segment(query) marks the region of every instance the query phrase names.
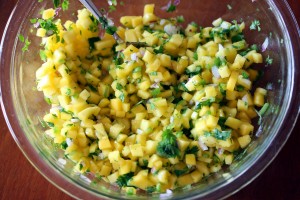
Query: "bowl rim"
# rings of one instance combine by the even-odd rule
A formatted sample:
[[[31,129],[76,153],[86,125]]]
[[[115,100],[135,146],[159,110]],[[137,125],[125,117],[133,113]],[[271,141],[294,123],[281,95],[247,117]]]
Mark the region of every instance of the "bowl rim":
[[[56,187],[74,198],[88,197],[83,195],[78,191],[84,190],[90,199],[98,198],[99,196],[92,193],[83,187],[76,185],[64,178],[64,176],[52,166],[53,171],[46,170],[49,165],[50,164],[41,159],[39,153],[34,150],[34,148],[28,148],[32,145],[30,142],[22,132],[22,128],[17,119],[15,109],[10,104],[12,97],[10,91],[4,88],[10,88],[10,84],[6,76],[4,77],[5,73],[0,73],[0,92],[1,106],[4,117],[11,134],[21,151],[34,168],[43,176]],[[257,161],[264,163],[256,170],[248,171],[235,179],[230,186],[226,185],[221,188],[217,188],[217,190],[223,189],[223,193],[208,194],[205,198],[225,198],[239,191],[250,183],[265,170],[276,157],[286,142],[294,127],[299,113],[300,105],[300,69],[296,69],[300,64],[300,59],[294,59],[293,64],[295,72],[294,75],[293,86],[291,94],[291,104],[286,114],[290,116],[290,118],[283,121],[284,126],[280,128],[280,131],[285,131],[286,135],[275,135],[274,140],[282,142],[273,144],[261,155]],[[300,53],[300,31],[295,17],[289,5],[286,0],[268,0],[275,4],[281,10],[280,14],[283,20],[290,26],[287,30],[289,37],[293,39],[292,47],[291,51],[292,55],[296,55]],[[14,42],[5,40],[6,36],[11,33],[11,29],[10,25],[14,17],[14,15],[22,6],[27,0],[20,0],[14,8],[9,18],[4,31],[0,47],[0,56],[1,72],[5,62],[2,56],[8,53],[3,51],[4,47]],[[240,179],[249,179],[241,185],[238,183]],[[101,196],[101,198],[109,199],[110,197]],[[228,194],[224,196],[224,192]],[[198,198],[196,196],[191,199]],[[284,15],[281,13],[288,13]]]

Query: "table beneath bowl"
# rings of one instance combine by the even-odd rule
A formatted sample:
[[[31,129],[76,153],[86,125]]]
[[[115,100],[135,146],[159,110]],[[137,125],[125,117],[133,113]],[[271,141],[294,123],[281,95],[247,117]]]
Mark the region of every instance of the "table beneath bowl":
[[[1,108],[0,109],[0,189],[0,199],[58,199],[62,200],[73,199],[55,187],[36,171],[32,165],[28,162],[14,141],[5,122]],[[300,141],[300,134],[297,133],[300,128],[300,119],[298,119],[297,123],[287,143],[277,157],[267,169],[255,180],[249,185],[229,198],[227,199],[300,199],[300,175],[299,171],[300,167],[300,159],[298,159],[298,141]],[[12,0],[8,1],[4,0],[0,0],[0,35],[2,36],[6,22],[17,0]],[[295,0],[287,0],[295,14],[298,23],[300,23],[300,4]]]

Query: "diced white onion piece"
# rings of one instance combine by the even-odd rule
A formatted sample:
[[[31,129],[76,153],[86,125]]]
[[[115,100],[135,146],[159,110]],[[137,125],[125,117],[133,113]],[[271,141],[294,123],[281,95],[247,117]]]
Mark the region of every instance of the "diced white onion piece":
[[[73,118],[69,120],[74,123],[80,122],[80,120],[76,118]]]
[[[222,44],[219,44],[219,50],[223,50],[224,48]]]
[[[69,138],[67,138],[66,141],[67,145],[70,146],[73,144],[72,140]]]
[[[157,84],[156,82],[149,87],[151,88],[159,88],[158,82]]]
[[[137,61],[137,57],[138,58],[136,53],[132,53],[131,56],[131,60],[136,61]]]
[[[215,78],[220,78],[220,75],[217,67],[215,66],[213,66],[212,69],[212,73]]]
[[[61,165],[65,165],[67,163],[65,159],[59,158],[58,161]]]
[[[268,83],[266,86],[267,91],[268,90],[272,90],[273,88],[273,84],[272,83]]]
[[[80,177],[80,178],[86,182],[86,183],[90,184],[91,182],[91,180],[87,177],[86,176],[81,174]]]
[[[178,27],[175,26],[171,24],[167,24],[164,28],[164,30],[168,35],[172,35],[177,33],[178,31]]]
[[[218,154],[221,155],[224,153],[224,149],[222,148],[218,148]]]
[[[267,48],[269,44],[269,41],[268,36],[263,43],[262,46],[262,51],[261,49],[262,52],[266,51]]]
[[[201,137],[200,136],[198,141],[200,148],[204,151],[208,150],[208,147],[203,143],[205,142],[203,142]]]
[[[165,19],[161,19],[160,21],[160,25],[164,25],[166,21]]]
[[[248,100],[247,95],[245,95],[242,97],[242,101],[249,103]]]

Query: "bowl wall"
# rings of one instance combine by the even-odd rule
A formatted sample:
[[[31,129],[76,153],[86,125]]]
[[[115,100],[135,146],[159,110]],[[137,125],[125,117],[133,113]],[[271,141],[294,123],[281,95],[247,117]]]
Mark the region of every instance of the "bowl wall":
[[[242,20],[246,23],[246,40],[251,44],[262,45],[267,37],[269,41],[269,46],[262,56],[274,58],[271,66],[260,65],[256,67],[264,71],[263,79],[257,82],[257,86],[265,87],[269,85],[267,100],[271,106],[263,118],[261,126],[257,126],[254,135],[254,139],[241,157],[234,162],[229,168],[224,169],[220,172],[211,176],[205,181],[187,188],[177,190],[165,198],[183,199],[202,198],[221,198],[234,193],[254,179],[275,157],[287,139],[297,117],[299,108],[299,62],[295,56],[299,52],[299,37],[298,28],[285,1],[258,1],[244,0],[240,1],[230,0],[221,1],[217,0],[182,0],[176,11],[168,14],[160,9],[168,1],[151,1],[156,4],[156,14],[161,17],[168,17],[183,15],[187,23],[193,21],[202,26],[210,26],[212,21],[220,17],[227,21]],[[62,151],[48,138],[43,134],[44,130],[39,121],[49,109],[49,105],[45,102],[42,93],[35,90],[36,85],[35,72],[42,63],[39,56],[40,39],[34,36],[32,25],[28,19],[39,17],[39,11],[52,6],[52,0],[43,2],[20,0],[11,17],[2,41],[1,50],[1,93],[3,110],[12,135],[25,155],[40,173],[60,189],[75,197],[86,199],[101,197],[106,198],[124,198],[141,199],[149,197],[142,194],[138,196],[127,196],[123,193],[119,189],[97,179],[90,174],[82,175],[76,174],[73,170],[74,164],[70,161],[65,159]],[[124,2],[126,9],[118,6],[118,11],[109,14],[116,23],[121,16],[128,15],[143,15],[143,5],[149,1],[128,0]],[[68,11],[60,12],[60,18],[65,19],[77,19],[72,13],[82,7],[78,1],[70,1],[71,5]],[[28,52],[22,53],[21,49],[23,44],[18,41],[18,33],[28,37],[31,42]],[[262,31],[249,31],[249,26],[253,20],[260,20]],[[107,7],[106,1],[97,1],[99,7]],[[153,194],[152,198],[159,198],[159,195]],[[102,183],[97,185],[94,181]],[[62,164],[65,160],[67,164]]]

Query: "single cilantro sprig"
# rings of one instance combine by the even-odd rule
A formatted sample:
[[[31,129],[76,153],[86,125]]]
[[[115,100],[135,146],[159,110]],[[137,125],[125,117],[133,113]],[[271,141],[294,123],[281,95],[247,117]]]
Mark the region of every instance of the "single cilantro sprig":
[[[180,151],[177,143],[176,136],[173,134],[171,129],[165,129],[163,132],[162,136],[162,140],[158,143],[157,150],[157,154],[162,157],[167,158],[173,158],[180,155]]]
[[[272,65],[273,61],[273,59],[269,57],[271,56],[268,55],[265,61],[266,65],[266,66],[271,65]]]
[[[252,22],[250,26],[250,30],[256,30],[261,31],[260,25],[260,21],[259,20],[256,20],[252,21]]]
[[[116,183],[120,188],[124,187],[129,186],[129,182],[132,178],[134,175],[134,174],[135,173],[132,172],[119,176],[116,182]]]

